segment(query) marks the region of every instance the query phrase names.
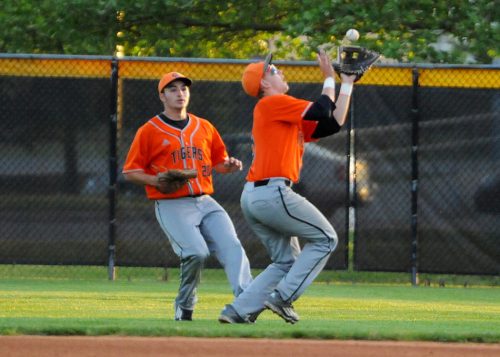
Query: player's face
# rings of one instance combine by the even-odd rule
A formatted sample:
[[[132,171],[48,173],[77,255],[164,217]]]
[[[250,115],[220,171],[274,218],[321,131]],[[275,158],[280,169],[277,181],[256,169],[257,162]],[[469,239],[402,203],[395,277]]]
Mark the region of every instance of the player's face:
[[[288,92],[289,88],[284,75],[282,71],[278,69],[273,65],[270,65],[267,69],[266,71],[263,79],[264,79],[270,83],[273,88],[279,92],[284,93]]]
[[[160,95],[160,98],[164,104],[168,107],[172,109],[180,110],[184,109],[188,106],[190,97],[190,93],[189,88],[184,82],[177,80],[168,85],[163,91],[162,95]]]

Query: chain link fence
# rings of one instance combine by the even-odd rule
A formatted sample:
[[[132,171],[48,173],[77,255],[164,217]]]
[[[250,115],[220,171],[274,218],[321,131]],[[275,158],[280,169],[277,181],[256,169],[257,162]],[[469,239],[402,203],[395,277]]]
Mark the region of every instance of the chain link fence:
[[[163,110],[156,91],[156,83],[163,73],[175,70],[192,77],[190,112],[210,120],[219,130],[231,155],[240,158],[247,169],[251,163],[250,134],[254,100],[243,93],[240,83],[241,74],[248,61],[188,59],[145,59],[98,57],[1,55],[0,60],[0,153],[0,196],[0,264],[88,265],[107,266],[177,267],[179,262],[155,219],[153,204],[146,199],[142,188],[126,182],[120,172],[130,144],[138,127]],[[294,188],[315,203],[331,221],[339,234],[339,244],[326,269],[371,271],[420,272],[491,275],[500,273],[499,167],[500,151],[500,71],[498,66],[465,67],[427,66],[376,66],[356,85],[348,123],[340,133],[307,146],[301,180]],[[228,211],[254,268],[264,268],[269,262],[267,254],[242,217],[238,202],[245,179],[245,170],[240,174],[214,175],[215,197]],[[321,75],[314,62],[277,62],[291,86],[290,94],[314,101],[321,92]],[[212,258],[207,267],[219,267]]]
[[[110,60],[91,60],[47,58],[18,58],[3,58],[0,62],[0,113],[1,158],[0,187],[1,202],[0,209],[0,262],[6,264],[107,264],[108,201],[106,195],[109,180],[108,176],[109,136],[108,130],[110,93],[109,78]]]
[[[356,119],[356,157],[370,163],[372,183],[377,187],[376,199],[370,205],[357,210],[355,237],[355,261],[358,270],[409,271],[413,269],[420,272],[466,274],[498,274],[500,270],[499,169],[500,151],[498,71],[474,68],[423,67],[403,69],[412,80],[412,86],[359,87],[356,93],[355,115]]]

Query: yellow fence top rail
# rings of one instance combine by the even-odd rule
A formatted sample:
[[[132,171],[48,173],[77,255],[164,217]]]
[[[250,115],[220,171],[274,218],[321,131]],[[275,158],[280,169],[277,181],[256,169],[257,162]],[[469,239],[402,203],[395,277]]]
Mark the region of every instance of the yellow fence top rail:
[[[115,59],[111,57],[69,56],[30,56],[10,58],[4,54],[0,59],[0,76],[53,77],[106,78],[111,76],[111,61],[116,60],[119,65],[119,75],[121,79],[147,79],[154,80],[160,78],[162,74],[171,71],[179,71],[195,80],[206,81],[239,82],[243,71],[249,61],[235,60],[169,59]],[[412,86],[412,71],[417,67],[419,74],[419,86],[424,87],[440,87],[481,88],[496,89],[500,88],[500,67],[488,66],[481,68],[477,66],[445,67],[427,65],[423,66],[397,65],[376,65],[359,81],[358,85],[402,86]],[[288,82],[305,83],[322,83],[321,73],[313,62],[293,62],[277,61],[276,65],[282,69]]]

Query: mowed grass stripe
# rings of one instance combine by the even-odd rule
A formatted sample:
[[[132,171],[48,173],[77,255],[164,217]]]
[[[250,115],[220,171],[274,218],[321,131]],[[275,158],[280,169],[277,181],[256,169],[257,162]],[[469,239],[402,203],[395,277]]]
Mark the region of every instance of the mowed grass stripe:
[[[100,281],[46,280],[20,280],[0,281],[0,334],[106,334],[180,336],[218,336],[288,338],[344,338],[500,342],[500,288],[438,288],[360,284],[313,284],[302,298],[294,304],[302,320],[294,326],[286,324],[269,311],[265,311],[255,325],[222,325],[217,322],[217,317],[223,306],[233,300],[227,283],[206,281],[201,284],[199,292],[200,299],[195,312],[195,321],[191,323],[173,322],[173,302],[178,286],[177,282],[148,281],[116,282]]]

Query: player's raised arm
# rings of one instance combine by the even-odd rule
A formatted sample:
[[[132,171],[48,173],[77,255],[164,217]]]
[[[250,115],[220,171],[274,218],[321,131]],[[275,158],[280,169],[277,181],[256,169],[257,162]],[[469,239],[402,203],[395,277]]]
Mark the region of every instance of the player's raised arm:
[[[324,78],[324,83],[322,93],[323,95],[327,95],[334,103],[335,99],[335,82],[334,78],[335,74],[331,61],[327,53],[322,49],[321,49],[317,55],[318,61],[319,66]]]

